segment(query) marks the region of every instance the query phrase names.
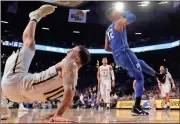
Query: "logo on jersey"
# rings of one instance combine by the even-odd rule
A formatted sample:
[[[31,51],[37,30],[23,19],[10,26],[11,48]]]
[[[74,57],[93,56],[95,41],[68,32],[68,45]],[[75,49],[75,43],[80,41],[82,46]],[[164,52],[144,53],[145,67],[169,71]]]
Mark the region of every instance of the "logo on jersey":
[[[137,68],[140,68],[140,64],[138,62],[136,65]]]

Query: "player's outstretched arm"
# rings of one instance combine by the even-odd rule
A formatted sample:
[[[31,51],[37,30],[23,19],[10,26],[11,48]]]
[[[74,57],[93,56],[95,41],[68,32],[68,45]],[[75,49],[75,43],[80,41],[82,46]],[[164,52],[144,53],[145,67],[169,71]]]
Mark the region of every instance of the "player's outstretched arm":
[[[67,109],[69,109],[73,99],[75,91],[74,83],[77,81],[76,73],[77,73],[76,69],[77,69],[75,65],[74,66],[74,62],[69,61],[66,65],[62,70],[63,76],[64,89],[65,91],[64,90],[63,100],[60,106],[57,110],[52,118],[50,118],[50,121],[55,122],[60,122],[69,121],[69,120],[62,117],[62,116]]]
[[[172,84],[172,88],[175,89],[176,87],[176,86],[172,77],[170,73],[168,73],[168,75],[169,79]]]
[[[112,66],[110,66],[110,70],[112,81],[112,87],[115,87],[115,79],[114,72]]]

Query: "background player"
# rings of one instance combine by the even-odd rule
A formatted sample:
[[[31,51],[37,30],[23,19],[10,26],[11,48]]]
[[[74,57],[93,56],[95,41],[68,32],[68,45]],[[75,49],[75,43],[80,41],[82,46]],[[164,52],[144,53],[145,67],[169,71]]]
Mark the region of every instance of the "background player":
[[[111,66],[107,64],[108,62],[107,58],[105,56],[102,60],[102,64],[104,64],[98,68],[98,72],[97,76],[98,80],[98,88],[100,91],[102,97],[104,101],[104,108],[109,109],[110,107],[110,99],[111,85],[111,83],[113,88],[115,85],[115,79],[114,72],[112,66]]]
[[[136,97],[135,104],[132,110],[131,114],[134,115],[148,115],[150,114],[144,111],[143,111],[140,105],[141,103],[141,99],[143,91],[144,83],[144,77],[142,73],[142,71],[154,76],[158,77],[160,81],[162,79],[164,75],[161,75],[157,73],[149,66],[142,60],[137,59],[136,55],[130,50],[127,39],[126,30],[126,25],[133,23],[136,19],[136,16],[133,14],[127,11],[126,12],[120,11],[118,11],[114,8],[110,8],[106,13],[107,18],[111,21],[112,21],[112,23],[108,28],[106,32],[105,41],[105,50],[111,52],[112,52],[114,59],[117,65],[119,65],[124,68],[127,69],[131,77],[135,77],[137,83],[136,84]]]
[[[169,94],[171,89],[171,82],[172,84],[172,88],[175,89],[176,87],[173,79],[170,73],[166,70],[164,66],[160,66],[160,72],[161,74],[165,73],[166,77],[165,78],[165,82],[162,82],[158,80],[158,86],[160,90],[161,94],[161,98],[162,96],[164,98],[165,106],[164,105],[165,110],[169,110],[170,108],[169,98]]]
[[[78,46],[69,51],[66,57],[60,62],[46,70],[40,73],[36,73],[32,74],[28,73],[29,67],[36,51],[35,46],[35,31],[37,23],[44,17],[54,12],[56,7],[49,5],[44,5],[35,11],[34,11],[29,14],[30,20],[23,34],[23,47],[15,53],[15,52],[7,59],[4,72],[1,83],[3,95],[12,101],[17,102],[26,102],[31,101],[29,102],[40,101],[45,101],[58,98],[63,97],[63,100],[59,108],[55,112],[50,115],[51,116],[50,121],[69,121],[66,119],[62,118],[63,113],[68,109],[71,104],[74,94],[77,83],[78,73],[79,68],[80,68],[90,60],[90,55],[87,49],[82,46]]]

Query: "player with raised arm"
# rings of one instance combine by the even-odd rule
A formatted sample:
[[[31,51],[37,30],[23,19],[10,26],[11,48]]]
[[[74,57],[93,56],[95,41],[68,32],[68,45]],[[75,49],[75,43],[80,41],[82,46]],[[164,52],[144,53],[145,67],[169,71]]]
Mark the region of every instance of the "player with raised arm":
[[[105,35],[105,50],[109,52],[112,52],[114,59],[115,63],[118,65],[119,65],[125,69],[127,69],[131,77],[134,77],[136,81],[136,85],[135,96],[136,96],[135,101],[135,105],[133,106],[131,114],[134,115],[149,115],[149,113],[145,112],[140,105],[143,92],[144,82],[144,77],[142,73],[143,72],[144,72],[153,76],[158,77],[159,81],[160,80],[165,76],[163,74],[159,74],[157,73],[148,65],[142,60],[138,59],[134,53],[133,53],[129,47],[127,37],[126,30],[126,26],[136,21],[136,16],[130,12],[128,11],[119,11],[114,7],[113,7],[106,12],[106,16],[112,23],[108,28]]]

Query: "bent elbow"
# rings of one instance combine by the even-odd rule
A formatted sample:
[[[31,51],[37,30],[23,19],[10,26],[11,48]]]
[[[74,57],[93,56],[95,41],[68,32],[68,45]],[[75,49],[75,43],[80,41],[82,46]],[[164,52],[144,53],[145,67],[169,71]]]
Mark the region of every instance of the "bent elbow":
[[[106,46],[104,47],[105,51],[108,51],[108,48]]]

